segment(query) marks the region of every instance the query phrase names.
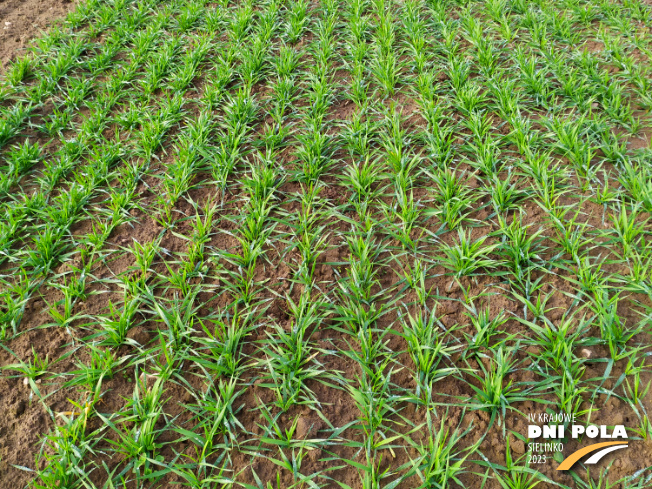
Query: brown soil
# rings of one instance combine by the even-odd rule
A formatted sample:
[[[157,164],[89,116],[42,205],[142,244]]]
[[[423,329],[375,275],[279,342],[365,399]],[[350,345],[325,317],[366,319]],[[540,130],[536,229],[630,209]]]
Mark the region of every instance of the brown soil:
[[[253,367],[239,378],[243,393],[237,404],[246,406],[237,416],[244,429],[238,436],[243,448],[230,453],[239,483],[255,484],[254,473],[264,482],[275,481],[278,468],[269,457],[279,458],[278,450],[257,440],[264,434],[261,412],[266,406],[285,430],[298,418],[295,440],[332,439],[332,444],[316,444],[303,461],[300,471],[306,475],[323,471],[331,478],[357,489],[360,485],[358,472],[341,462],[342,458],[363,462],[357,449],[334,440],[362,441],[361,429],[350,426],[341,432],[337,429],[355,423],[360,413],[348,392],[314,380],[307,384],[319,404],[312,408],[296,405],[283,413],[272,405],[275,399],[259,368]],[[97,280],[87,283],[88,299],[77,305],[76,311],[93,316],[105,313],[108,302],[120,302],[119,287],[107,280],[129,273],[134,257],[122,251],[135,240],[144,244],[162,237],[161,246],[170,254],[156,258],[153,269],[166,275],[166,264],[173,269],[188,247],[178,234],[190,235],[191,227],[183,218],[195,215],[193,207],[183,198],[174,206],[179,220],[173,233],[165,230],[155,221],[157,181],[149,175],[137,194],[145,211],[133,209],[134,223],[124,224],[114,231],[104,249],[112,254],[92,271]],[[6,344],[22,360],[31,358],[33,346],[40,359],[49,355],[48,376],[35,381],[42,395],[47,396],[46,408],[56,414],[74,410],[71,401],[83,399],[82,389],[61,387],[80,363],[89,363],[87,353],[72,342],[84,336],[84,331],[75,331],[76,339],[61,327],[44,327],[49,320],[48,305],[62,299],[59,290],[46,286],[28,302],[20,330],[29,331]],[[54,426],[43,405],[34,399],[21,377],[1,376],[0,381],[0,489],[21,488],[32,475],[13,466],[34,467],[35,454],[41,447],[39,441]],[[518,314],[523,307],[506,293],[508,286],[497,277],[481,276],[455,283],[440,265],[429,271],[425,288],[438,292],[436,311],[446,329],[459,325],[456,336],[473,335],[464,300],[465,294],[478,297],[477,305],[489,308],[492,317],[500,313]],[[448,429],[473,427],[459,445],[461,449],[479,442],[480,450],[492,463],[505,464],[506,446],[503,428],[495,424],[489,427],[489,414],[464,406],[472,399],[474,379],[463,372],[437,383],[434,401],[440,405],[434,425],[438,426],[442,416]],[[284,255],[281,249],[267,249],[267,262],[258,267],[255,280],[267,280],[260,295],[270,303],[265,320],[250,332],[243,349],[246,364],[266,359],[265,344],[274,324],[289,327],[287,296],[296,302],[300,291],[288,281],[301,259],[294,250]],[[6,1],[2,5],[3,22],[11,22],[3,32],[0,51],[3,67],[48,22],[70,10],[75,4],[63,1],[56,3]],[[314,360],[330,372],[340,372],[343,379],[353,379],[361,374],[359,365],[341,352],[352,349],[350,337],[331,327],[336,323],[328,318],[311,332],[310,343],[317,353]],[[192,405],[210,381],[191,365],[176,372],[184,384],[173,378],[165,383],[164,412],[177,425],[191,430],[195,422],[183,405]],[[328,223],[326,248],[316,264],[315,279],[326,296],[336,297],[337,278],[345,274],[350,249],[338,233],[348,230],[348,223],[333,221]],[[235,180],[219,217],[215,218],[215,234],[206,246],[217,251],[233,250],[238,242],[231,234],[237,224],[231,221],[241,210],[244,196]],[[102,382],[102,398],[94,409],[103,415],[121,411],[134,390],[135,369],[131,367]],[[575,288],[567,279],[568,274],[554,268],[547,275],[542,293],[551,295],[547,317],[557,325],[573,302],[566,294]],[[151,315],[142,315],[128,334],[130,342],[116,350],[116,357],[122,358],[158,344],[158,325]],[[394,393],[413,392],[416,384],[409,370],[413,367],[403,338],[389,334],[387,348],[396,354],[397,366],[391,377]],[[594,400],[598,408],[591,422],[612,425],[621,422],[631,429],[637,424],[623,400],[602,395]],[[629,458],[607,457],[600,468],[614,460],[613,476],[625,476],[646,468],[652,458],[652,442],[637,440]],[[404,255],[391,262],[380,256],[375,270],[387,298],[400,292],[404,270],[414,264]],[[230,299],[215,274],[207,274],[200,300],[206,308],[198,313],[204,317],[214,308],[226,306]],[[510,374],[509,381],[537,384],[541,378],[530,368],[539,353],[534,346],[515,353],[514,360],[520,369]],[[582,349],[582,355],[589,359],[584,380],[599,385],[609,353],[601,346]],[[356,218],[336,178],[327,175],[321,198],[350,218]],[[425,423],[425,411],[406,401],[395,405],[397,416],[389,416],[397,432],[408,432],[401,418],[418,427]],[[162,456],[169,462],[176,454],[194,455],[194,446],[161,425]],[[532,201],[523,203],[526,224],[544,228],[542,248],[551,246],[555,233],[541,208]],[[298,212],[301,206],[291,196],[302,191],[296,182],[286,182],[279,188],[277,208],[289,212]],[[472,228],[473,239],[499,227],[481,200],[471,217],[484,225]],[[591,227],[603,228],[602,207],[574,196],[566,203],[581,206]],[[113,433],[99,443],[95,462],[113,469],[123,461],[109,450]],[[380,469],[402,466],[415,457],[413,448],[405,447],[383,460]],[[526,419],[515,411],[508,412],[504,420],[507,433],[526,434]],[[330,110],[329,121],[350,121],[353,111],[350,103],[337,101]],[[470,472],[461,478],[465,487],[481,487],[484,468],[468,463]],[[214,188],[197,186],[187,193],[194,202],[203,203],[208,197],[217,199]],[[544,406],[531,401],[513,402],[513,407],[524,414],[544,411]],[[535,468],[557,481],[573,485],[571,478],[555,474],[551,459],[545,466]],[[378,320],[379,329],[399,329],[395,310]],[[511,319],[503,327],[504,333],[528,336],[524,326]],[[90,231],[90,219],[76,223],[71,232],[77,239]],[[626,366],[621,362],[614,366],[604,387],[609,390]],[[509,438],[514,458],[522,456],[527,448],[521,439]],[[414,102],[402,94],[396,97],[408,115],[417,109]],[[633,308],[617,312],[631,325],[638,319],[638,312]],[[61,273],[80,265],[77,253],[55,271]],[[105,483],[106,473],[97,469],[90,477],[97,487]],[[17,361],[0,348],[0,367]],[[449,245],[456,241],[457,232],[447,232],[438,238]],[[413,291],[401,292],[401,302],[409,304],[417,298]],[[289,472],[281,472],[281,487],[289,487],[293,482]],[[407,489],[420,485],[415,476],[397,487]],[[285,166],[292,167],[292,150],[282,155]],[[172,476],[157,483],[155,487],[172,487]],[[641,400],[648,409],[652,407],[652,392]],[[427,230],[436,234],[439,225],[433,218]],[[431,191],[419,188],[416,196],[427,199]],[[97,416],[89,424],[89,431],[99,428]],[[500,487],[495,480],[487,480],[484,488]],[[406,130],[423,122],[407,119]],[[469,366],[477,370],[482,359],[472,360]],[[478,183],[471,177],[467,185],[475,189]],[[455,354],[447,365],[453,366],[460,357]],[[279,225],[275,234],[291,232]],[[641,376],[644,384],[651,380],[648,372]],[[165,171],[163,158],[161,168],[153,168],[153,173]],[[270,457],[251,455],[257,449]],[[579,446],[571,445],[564,453],[570,453]],[[542,399],[555,401],[549,392]],[[435,300],[429,296],[428,305],[433,308]],[[145,383],[157,377],[145,376]],[[346,165],[352,162],[340,155]],[[544,482],[537,487],[552,487]],[[470,460],[481,461],[476,454]]]
[[[21,55],[31,39],[39,35],[44,29],[55,21],[61,18],[76,6],[76,2],[69,0],[1,0],[0,5],[0,64],[3,70],[16,57]]]

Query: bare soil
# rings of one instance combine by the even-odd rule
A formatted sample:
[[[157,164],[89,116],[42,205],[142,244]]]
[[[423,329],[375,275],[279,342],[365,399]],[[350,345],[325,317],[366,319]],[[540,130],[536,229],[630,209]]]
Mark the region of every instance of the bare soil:
[[[75,7],[76,2],[69,0],[1,0],[0,5],[0,62],[2,70],[14,59],[23,53],[30,40],[37,36],[47,27],[57,20],[62,18]]]
[[[31,473],[16,466],[33,468],[42,437],[52,428],[51,419],[21,378],[4,376],[0,378],[0,489],[22,488],[31,478]],[[77,389],[61,387],[78,362],[87,362],[83,349],[77,349],[64,329],[42,327],[48,322],[47,305],[61,299],[58,290],[49,287],[28,302],[21,329],[29,331],[6,344],[20,359],[30,358],[33,347],[40,358],[48,357],[53,363],[48,373],[60,375],[37,383],[42,394],[47,397],[47,408],[58,414],[74,409],[69,399],[77,399]],[[473,427],[461,446],[470,446],[482,439],[480,449],[492,463],[505,464],[506,446],[501,427],[494,425],[488,430],[489,414],[463,408],[464,400],[473,396],[469,378],[449,378],[437,384],[436,401],[443,405],[438,414],[445,417],[448,429]],[[43,1],[0,0],[0,59],[3,70],[11,60],[20,55],[27,43],[49,24],[62,17],[76,5],[68,0]],[[289,428],[298,416],[297,439],[330,439],[337,428],[357,421],[359,413],[350,395],[317,381],[308,384],[319,403],[319,410],[297,406],[282,414],[271,407],[272,414],[280,416],[282,428]],[[481,277],[455,284],[437,268],[426,288],[441,291],[437,313],[446,327],[469,324],[463,307],[464,295],[489,295],[482,305],[488,307],[493,317],[501,312],[516,313],[523,306],[508,297],[493,277]],[[123,274],[132,263],[118,249],[136,239],[143,244],[152,241],[163,232],[159,224],[144,212],[139,210],[137,224],[120,227],[110,238],[116,257],[92,272],[99,280]],[[268,252],[269,264],[261,268],[256,279],[268,278],[264,299],[273,303],[267,313],[271,320],[282,325],[289,319],[286,302],[278,298],[288,291],[288,276],[298,257]],[[347,337],[331,328],[332,322],[327,320],[312,333],[310,341],[323,352],[317,358],[327,369],[341,372],[344,378],[351,379],[360,374],[358,365],[346,356],[329,353],[346,349]],[[274,398],[253,369],[241,379],[246,387],[239,404],[245,405],[238,418],[247,432],[261,437],[260,408],[272,405]],[[278,468],[269,458],[252,456],[244,451],[233,454],[233,466],[240,471],[238,482],[255,485],[254,472],[264,481],[274,481]],[[342,466],[341,460],[358,457],[353,447],[333,443],[332,453],[321,449],[310,450],[301,467],[304,475]],[[316,268],[316,282],[332,290],[349,251],[345,243],[332,240]],[[100,410],[106,413],[119,411],[133,391],[133,368],[105,381]],[[604,459],[601,468],[614,461],[613,475],[619,478],[647,468],[652,457],[652,441],[637,440],[628,457]],[[193,404],[192,392],[171,381],[166,387],[164,412],[179,425],[192,422],[183,404]],[[573,287],[553,270],[542,292],[551,294],[549,318],[556,324],[573,302],[565,293]],[[636,426],[635,419],[623,416],[626,407],[623,400],[602,395],[595,401],[601,408],[592,421],[597,424]],[[87,315],[101,314],[118,289],[91,283],[89,298],[79,307]],[[146,321],[129,331],[129,338],[144,348],[157,344],[157,323]],[[262,326],[250,333],[243,353],[254,360],[265,358],[262,345],[271,329]],[[348,198],[334,179],[326,178],[322,197],[351,217],[354,212],[345,209]],[[595,361],[587,362],[586,379],[601,379],[609,352],[595,346],[584,354]],[[221,218],[210,246],[221,250],[232,249],[237,243],[230,233],[235,223]],[[397,262],[378,266],[381,285],[389,290],[400,286],[401,272]],[[185,441],[175,443],[173,433],[165,432],[158,441],[167,445],[161,452],[169,460],[173,452],[192,456],[194,448]],[[348,465],[328,473],[333,479],[355,488],[361,487],[358,473]],[[161,244],[172,256],[183,253],[187,244],[170,232],[164,232]],[[425,421],[425,412],[407,403],[399,408],[401,416],[416,427]],[[585,201],[583,209],[592,228],[604,227],[601,207]],[[391,377],[398,391],[414,391],[414,379],[405,368]],[[509,414],[504,421],[508,432],[525,434],[526,418]],[[545,214],[540,207],[531,202],[524,204],[527,224],[545,221]],[[346,102],[329,114],[333,121],[350,121],[352,111]],[[573,484],[571,477],[555,474],[553,464],[535,468],[559,482]],[[201,202],[215,195],[215,188],[195,188],[190,193],[194,201]],[[536,383],[534,371],[521,368],[509,380]],[[154,210],[156,195],[145,188],[139,196],[145,209]],[[538,352],[530,349],[518,353],[517,365],[527,367]],[[183,377],[193,389],[201,389],[202,379],[190,368]],[[394,467],[401,466],[415,456],[407,451],[394,454],[395,460],[385,462]],[[521,412],[527,414],[543,410],[530,400],[513,404]],[[392,336],[388,348],[395,352],[406,352],[406,343],[398,336]],[[466,487],[480,487],[483,482],[478,474],[465,474],[463,482]],[[619,312],[628,324],[634,324],[640,312],[633,307]],[[517,458],[527,451],[524,442],[511,437],[511,449]],[[615,364],[605,389],[625,370],[625,362]],[[226,292],[217,293],[207,306],[224,306],[228,299]],[[509,320],[504,329],[506,334],[522,333],[523,325]],[[192,207],[182,199],[175,210],[182,216],[192,216]],[[286,197],[299,189],[296,183],[286,183],[278,192]],[[360,432],[350,429],[337,436],[360,442]],[[0,367],[17,361],[0,348]],[[124,346],[116,353],[119,358],[138,352],[134,346]],[[97,459],[112,468],[121,463],[118,456]],[[481,208],[472,216],[479,222],[486,221],[488,210]],[[401,488],[417,487],[420,483],[415,476],[397,487]],[[387,315],[379,326],[391,328],[397,317]],[[99,471],[91,477],[101,487],[107,476]],[[82,221],[73,233],[87,233],[89,222]],[[279,202],[286,211],[297,210],[298,203]],[[399,364],[412,367],[407,354],[400,353]],[[225,215],[238,213],[237,202],[224,210]],[[645,406],[652,409],[652,391],[643,398]],[[498,488],[496,480],[487,480],[485,489]],[[180,224],[176,231],[187,234],[189,224]],[[110,453],[108,443],[100,445],[98,452]],[[332,229],[345,229],[345,223],[332,222]],[[416,109],[406,100],[405,113],[411,113]],[[487,234],[487,229],[478,227],[473,236]],[[156,487],[168,487],[173,480],[166,479]],[[542,235],[550,240],[554,235],[550,228]],[[448,243],[454,238],[454,232],[441,238]],[[285,473],[284,488],[294,481]],[[488,230],[495,230],[497,224],[487,221]],[[647,373],[641,377],[645,385],[651,380]],[[481,474],[485,469],[478,466],[470,469]],[[164,272],[162,259],[154,265]],[[237,190],[229,199],[238,202]],[[415,297],[406,296],[402,301],[408,303]],[[571,453],[577,446],[570,446],[565,453]],[[543,482],[539,487],[553,487]],[[296,291],[289,294],[296,300]]]

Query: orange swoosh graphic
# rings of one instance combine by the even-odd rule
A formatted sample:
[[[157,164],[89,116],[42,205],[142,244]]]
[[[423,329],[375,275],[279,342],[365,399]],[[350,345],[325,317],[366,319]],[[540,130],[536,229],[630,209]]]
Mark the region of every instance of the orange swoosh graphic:
[[[627,445],[627,442],[621,442],[606,442],[594,444],[588,446],[578,450],[569,456],[558,466],[556,470],[567,470],[571,468],[579,459],[588,454],[601,448],[616,445]]]

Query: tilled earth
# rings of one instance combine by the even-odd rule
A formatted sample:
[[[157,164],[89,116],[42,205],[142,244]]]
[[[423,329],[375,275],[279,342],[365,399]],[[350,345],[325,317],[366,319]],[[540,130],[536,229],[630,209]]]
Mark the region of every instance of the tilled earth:
[[[650,129],[650,6],[642,2],[414,2],[92,2],[88,2],[34,42],[26,58],[2,40],[6,79],[3,100],[0,259],[1,276],[0,487],[166,487],[179,482],[192,487],[342,487],[346,488],[483,487],[648,487],[652,480],[650,333],[652,283],[649,212],[652,208]],[[563,452],[529,464],[527,416],[544,412],[576,414],[577,422],[628,428],[629,448],[567,473],[554,470],[564,457],[595,440],[564,440]],[[32,10],[26,2],[5,15],[11,28],[51,20],[18,16]],[[62,16],[71,3],[47,11]]]

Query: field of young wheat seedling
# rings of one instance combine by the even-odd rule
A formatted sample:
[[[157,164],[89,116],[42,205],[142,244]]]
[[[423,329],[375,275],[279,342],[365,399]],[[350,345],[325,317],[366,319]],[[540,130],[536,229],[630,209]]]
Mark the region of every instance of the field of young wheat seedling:
[[[425,489],[637,488],[652,487],[652,221],[652,3],[645,0],[222,0],[85,0],[17,55],[0,78],[0,489],[60,488]],[[625,427],[628,446],[593,463],[587,456],[564,472],[556,467],[576,450],[603,441],[619,426]],[[566,435],[556,439],[536,438],[527,427],[554,416]],[[572,424],[588,434],[571,438]]]

